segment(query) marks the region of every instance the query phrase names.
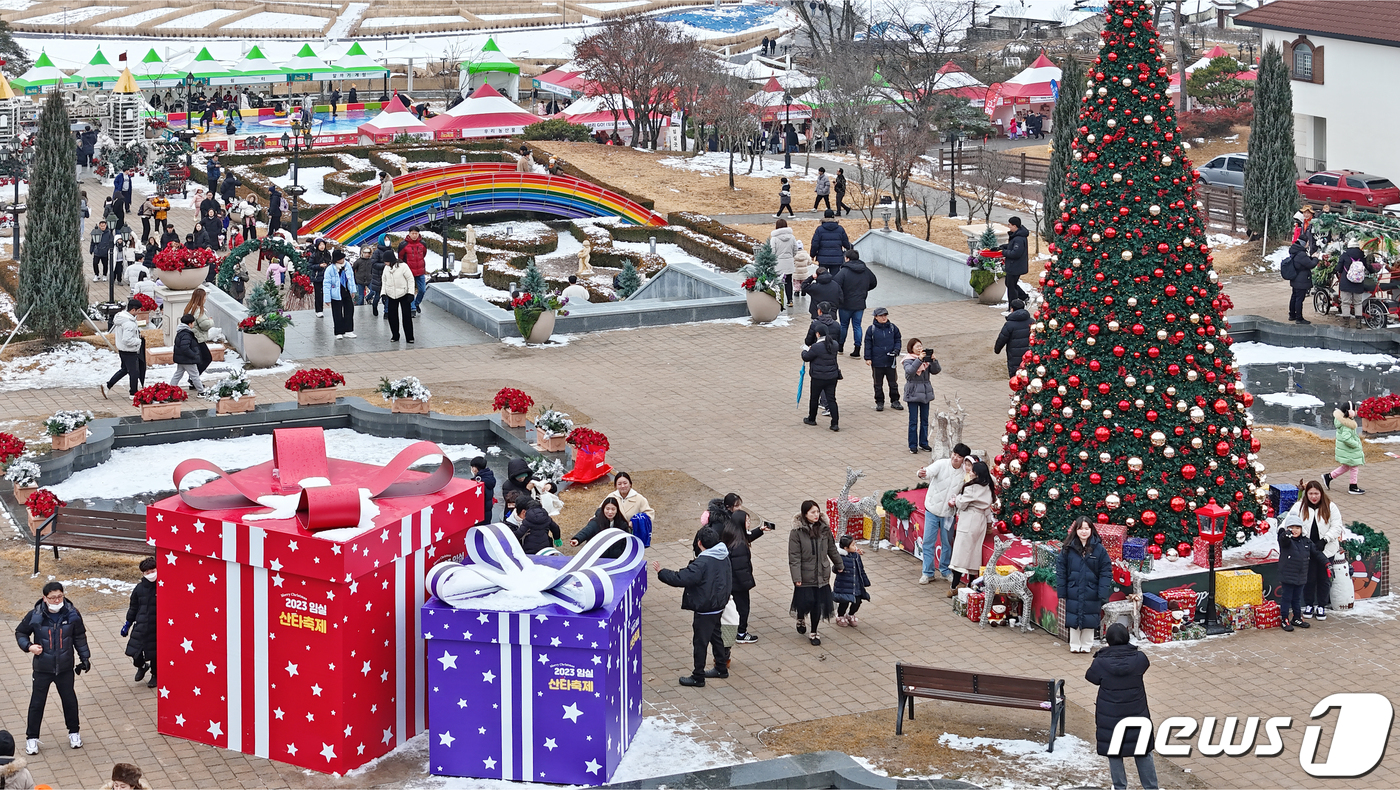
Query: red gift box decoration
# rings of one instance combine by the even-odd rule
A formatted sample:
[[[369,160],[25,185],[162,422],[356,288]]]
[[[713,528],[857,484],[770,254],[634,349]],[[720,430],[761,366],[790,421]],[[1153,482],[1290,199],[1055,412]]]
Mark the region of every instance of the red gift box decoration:
[[[1168,602],[1169,609],[1180,609],[1186,611],[1185,622],[1189,622],[1195,619],[1198,602],[1198,593],[1187,587],[1179,587],[1162,591],[1158,594]]]
[[[1215,567],[1219,569],[1222,565],[1222,552],[1223,542],[1207,543],[1202,537],[1198,536],[1193,539],[1192,562],[1198,566],[1208,568],[1210,560],[1207,551],[1213,551],[1215,558]]]
[[[407,468],[426,454],[443,454],[435,444],[420,441],[383,467],[326,457],[320,428],[274,430],[274,460],[230,475],[202,460],[179,465],[175,483],[193,468],[214,471],[217,479],[149,506],[146,530],[160,560],[159,596],[179,596],[178,604],[164,605],[157,638],[159,657],[158,732],[325,772],[344,773],[390,751],[424,730],[425,656],[418,618],[427,571],[436,561],[463,550],[465,534],[484,510],[481,484],[452,477],[450,460],[428,475]]]
[[[1101,541],[1113,561],[1119,561],[1123,559],[1123,543],[1127,535],[1127,527],[1123,525],[1107,524],[1098,524],[1097,529]]]
[[[983,607],[985,606],[985,592],[973,592],[968,594],[967,601],[966,612],[968,619],[974,622],[980,622]]]
[[[1170,611],[1159,611],[1144,607],[1141,611],[1140,628],[1151,642],[1159,644],[1168,642],[1172,640],[1172,627],[1174,623],[1174,617]]]
[[[1280,609],[1276,601],[1266,600],[1254,607],[1254,623],[1256,628],[1263,629],[1281,627],[1282,623]]]
[[[829,498],[826,503],[828,519],[834,534],[838,537],[845,535],[849,535],[858,540],[864,539],[864,516],[852,516],[847,519],[847,523],[842,527],[838,525],[839,514],[838,509],[838,500],[834,498]],[[850,504],[857,504],[861,498],[852,496],[848,497]]]

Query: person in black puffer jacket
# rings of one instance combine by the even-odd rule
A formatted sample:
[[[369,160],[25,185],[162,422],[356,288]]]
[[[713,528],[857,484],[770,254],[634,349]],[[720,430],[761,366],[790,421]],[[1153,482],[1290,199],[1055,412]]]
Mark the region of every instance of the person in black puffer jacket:
[[[473,473],[472,479],[479,482],[483,485],[483,511],[482,520],[478,524],[492,523],[492,517],[494,513],[494,496],[497,482],[494,473],[488,466],[485,456],[476,456],[470,463]]]
[[[1312,271],[1318,263],[1308,253],[1305,243],[1300,241],[1292,244],[1289,249],[1289,257],[1284,260],[1281,266],[1281,274],[1290,281],[1291,291],[1288,320],[1296,323],[1307,324],[1312,323],[1303,318],[1303,306],[1305,298],[1312,285]]]
[[[575,547],[587,542],[606,529],[618,529],[628,534],[632,533],[630,521],[622,515],[620,505],[615,497],[609,496],[595,512],[593,517],[570,541],[570,545]],[[623,543],[619,542],[608,548],[601,556],[605,559],[614,559],[620,557],[624,548]]]
[[[838,361],[838,344],[825,325],[816,325],[816,341],[802,353],[802,361],[810,363],[810,387],[809,414],[803,423],[816,426],[816,418],[820,401],[824,400],[831,418],[830,430],[839,432],[839,411],[835,395],[837,383],[842,377]]]
[[[818,325],[825,325],[829,334],[839,332],[839,326],[836,319],[837,313],[835,306],[831,303],[823,301],[814,305],[814,317],[809,325],[809,329],[804,341],[804,345],[809,346],[816,342],[817,336],[816,332]]]
[[[202,395],[204,391],[198,368],[202,358],[200,353],[201,345],[194,335],[193,326],[196,319],[193,314],[186,313],[180,317],[181,325],[176,331],[173,346],[173,361],[177,369],[170,382],[170,386],[178,386],[182,378],[188,375],[192,388]]]
[[[1025,307],[1024,301],[1020,299],[1012,299],[1009,305],[1011,311],[1006,318],[1003,326],[998,335],[994,348],[994,353],[1000,353],[1005,349],[1007,357],[1008,378],[1014,377],[1021,364],[1023,357],[1030,347],[1029,338],[1031,333],[1032,317]]]
[[[1364,281],[1366,277],[1379,271],[1381,265],[1374,262],[1374,256],[1368,256],[1360,249],[1356,240],[1350,238],[1337,266],[1340,294],[1340,314],[1345,318],[1357,318],[1359,323],[1363,317],[1362,306],[1371,290]],[[1360,281],[1352,281],[1351,274],[1355,265],[1364,278]]]
[[[751,605],[750,592],[756,586],[750,544],[764,535],[766,527],[748,529],[749,517],[746,511],[736,510],[723,522],[721,540],[728,548],[732,579],[731,594],[739,616],[738,630],[736,642],[744,644],[758,642],[758,637],[749,633],[748,624]],[[710,523],[715,523],[713,516]]]
[[[371,257],[371,266],[369,282],[369,293],[366,298],[372,306],[372,314],[378,317],[380,303],[383,299],[382,275],[387,263],[384,254],[388,250],[387,239],[381,238],[380,242],[376,245]]]
[[[1290,512],[1285,518],[1283,524],[1278,531],[1279,552],[1278,571],[1281,584],[1280,597],[1280,612],[1284,630],[1293,631],[1296,627],[1309,628],[1310,624],[1302,619],[1302,606],[1303,594],[1308,578],[1309,564],[1314,548],[1310,538],[1302,532],[1304,525],[1298,513]]]
[[[839,268],[842,264],[844,251],[852,248],[847,232],[836,220],[834,212],[829,209],[824,212],[824,221],[817,227],[812,238],[810,256],[816,261],[832,268]]]
[[[1135,646],[1130,644],[1128,630],[1122,623],[1113,623],[1107,630],[1105,638],[1108,646],[1097,653],[1085,675],[1087,681],[1099,687],[1095,708],[1097,753],[1108,757],[1113,788],[1127,788],[1127,779],[1123,756],[1134,755],[1139,781],[1145,789],[1159,787],[1151,751],[1154,738],[1150,725],[1146,728],[1126,728],[1122,748],[1123,754],[1115,755],[1109,753],[1114,731],[1121,720],[1132,717],[1151,718],[1143,677],[1150,667],[1150,659]],[[1142,755],[1134,754],[1139,740],[1147,747]]]
[[[892,407],[896,410],[902,410],[896,366],[902,344],[902,335],[897,326],[889,320],[887,308],[878,307],[874,310],[872,323],[865,333],[864,358],[872,370],[876,411],[884,411],[884,389],[887,388]]]
[[[44,585],[41,598],[30,613],[21,619],[15,630],[17,644],[21,650],[32,654],[33,683],[26,732],[26,752],[32,754],[38,751],[38,740],[50,684],[57,686],[72,748],[80,748],[78,700],[74,691],[75,675],[91,670],[90,654],[85,626],[81,615],[73,604],[65,599],[63,585],[55,581]]]
[[[829,267],[823,265],[818,267],[815,276],[808,279],[802,283],[801,292],[809,298],[809,311],[812,318],[817,319],[817,307],[823,303],[830,304],[833,316],[843,299],[843,293],[840,285],[836,283],[834,277],[830,272]]]
[[[1028,246],[1029,230],[1022,225],[1022,220],[1018,217],[1011,217],[1008,222],[1011,227],[1007,243],[999,248],[1005,252],[1004,260],[1005,280],[1008,299],[1019,299],[1024,301],[1027,295],[1019,285],[1019,278],[1028,273]]]
[[[150,672],[149,688],[156,688],[156,639],[157,617],[157,560],[153,557],[147,557],[141,561],[139,568],[144,576],[132,591],[124,625],[121,631],[122,636],[130,635],[125,654],[132,658],[138,670],[134,678],[138,683]]]
[[[867,589],[871,583],[864,569],[862,551],[853,545],[854,540],[852,536],[846,535],[840,538],[838,552],[842,558],[844,571],[836,575],[833,588],[833,597],[837,604],[837,615],[836,622],[838,626],[853,627],[859,626],[856,615],[863,602],[871,599]]]
[[[875,275],[860,258],[858,251],[851,249],[845,253],[846,261],[834,278],[834,282],[842,288],[842,301],[839,305],[839,318],[841,326],[841,350],[844,350],[845,341],[853,325],[854,348],[851,356],[859,359],[862,339],[862,322],[869,292],[877,287],[878,281]]]
[[[516,536],[520,539],[523,550],[528,554],[535,554],[554,545],[561,537],[561,532],[559,527],[544,509],[540,503],[528,497],[522,497],[516,500],[515,509],[521,525],[515,529]]]
[[[1112,562],[1092,522],[1084,517],[1079,517],[1071,527],[1056,561],[1057,593],[1065,608],[1065,624],[1069,631],[1071,652],[1091,652],[1095,628],[1100,624],[1102,604],[1108,601],[1112,588]]]
[[[506,480],[501,483],[501,493],[503,501],[507,501],[507,496],[513,491],[518,498],[524,498],[529,496],[528,484],[530,480],[531,472],[528,462],[523,458],[512,458],[508,463]]]
[[[659,562],[653,561],[651,566],[661,584],[684,588],[681,605],[683,610],[693,612],[693,648],[694,666],[692,674],[680,678],[680,685],[690,687],[704,687],[708,678],[728,678],[729,648],[725,647],[721,633],[720,620],[732,592],[732,575],[727,546],[721,542],[717,531],[708,527],[701,531],[700,538],[703,550],[687,567],[679,570],[662,569]],[[706,657],[709,650],[713,651],[715,663],[714,670],[705,671]]]

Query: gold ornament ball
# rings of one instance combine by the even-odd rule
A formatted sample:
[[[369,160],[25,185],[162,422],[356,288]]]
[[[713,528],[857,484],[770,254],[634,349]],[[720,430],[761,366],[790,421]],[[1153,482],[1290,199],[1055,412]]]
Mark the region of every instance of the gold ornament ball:
[[[1121,503],[1121,499],[1117,494],[1111,493],[1105,497],[1105,504],[1108,509],[1117,509]]]
[[[1121,252],[1121,257],[1123,261],[1131,261],[1133,258],[1133,253],[1129,250],[1125,250]]]
[[[1168,446],[1163,448],[1163,453],[1164,457],[1170,459],[1175,457],[1177,451],[1172,447]]]
[[[1149,439],[1154,446],[1160,447],[1164,446],[1166,442],[1166,434],[1161,431],[1153,431]]]
[[[1130,457],[1128,460],[1128,466],[1131,471],[1138,472],[1142,470],[1143,466],[1143,462],[1141,458],[1137,457]]]
[[[1154,500],[1158,499],[1160,493],[1157,489],[1153,488],[1149,488],[1146,493],[1149,499]]]
[[[1038,517],[1043,517],[1047,511],[1047,505],[1042,502],[1035,502],[1032,508],[1034,514]]]

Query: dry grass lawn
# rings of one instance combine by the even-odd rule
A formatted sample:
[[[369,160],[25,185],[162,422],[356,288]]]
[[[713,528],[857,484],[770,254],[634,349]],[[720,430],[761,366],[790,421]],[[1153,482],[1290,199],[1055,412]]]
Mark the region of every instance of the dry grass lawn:
[[[943,217],[935,217],[928,240],[946,247],[960,251],[966,250],[966,238],[958,229],[964,223]],[[810,241],[816,228],[821,224],[822,220],[809,214],[798,214],[798,220],[783,216],[798,239],[802,241],[805,248],[810,252]],[[856,212],[837,220],[846,230],[852,241],[870,229],[870,224]],[[766,240],[775,227],[775,221],[761,224],[729,224],[734,228],[761,240]],[[906,232],[921,239],[925,237],[925,222],[923,217],[915,216],[905,225]],[[883,227],[883,223],[877,220],[876,227]]]
[[[532,419],[545,409],[551,408],[567,413],[577,426],[591,423],[591,417],[583,413],[566,400],[549,391],[507,380],[486,380],[482,381],[470,381],[457,384],[432,384],[429,388],[432,393],[431,410],[437,413],[455,416],[468,416],[487,415],[496,413],[492,405],[496,392],[503,387],[512,387],[522,389],[536,401],[528,414]],[[362,398],[374,405],[385,404],[380,394],[373,388],[344,389],[342,396]]]

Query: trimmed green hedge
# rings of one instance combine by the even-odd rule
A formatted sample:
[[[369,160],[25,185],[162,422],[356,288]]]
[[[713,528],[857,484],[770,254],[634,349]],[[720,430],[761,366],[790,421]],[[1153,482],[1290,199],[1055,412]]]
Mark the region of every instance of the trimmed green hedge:
[[[669,224],[688,228],[704,235],[718,240],[730,245],[743,254],[751,256],[755,247],[759,246],[762,242],[746,234],[729,227],[707,216],[692,212],[670,212],[667,216]]]
[[[550,228],[549,235],[542,238],[506,238],[493,236],[488,239],[478,237],[477,244],[495,249],[521,253],[528,255],[543,255],[554,252],[558,249],[558,232]],[[448,228],[448,235],[451,240],[463,239],[463,229],[458,226]]]

